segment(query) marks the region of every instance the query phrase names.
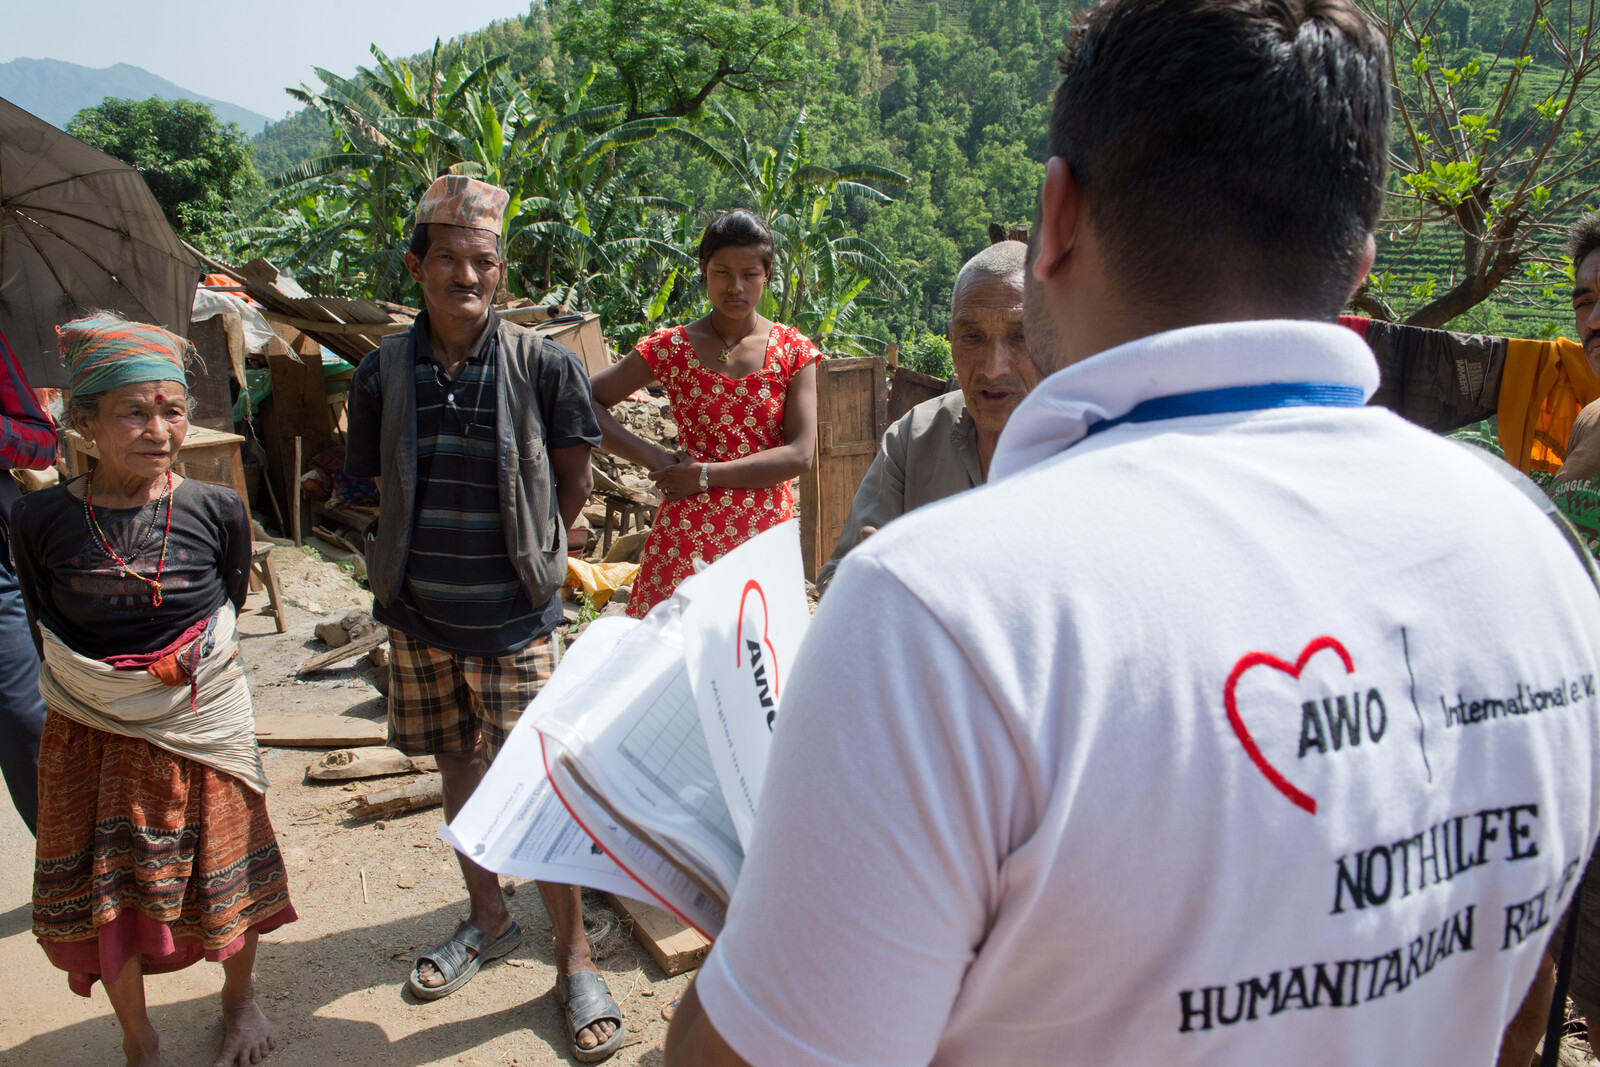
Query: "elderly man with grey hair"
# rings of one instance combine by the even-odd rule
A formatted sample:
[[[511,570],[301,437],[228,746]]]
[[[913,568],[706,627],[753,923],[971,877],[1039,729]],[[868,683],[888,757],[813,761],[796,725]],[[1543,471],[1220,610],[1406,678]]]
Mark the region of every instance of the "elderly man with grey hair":
[[[915,406],[889,428],[853,500],[851,512],[832,555],[819,571],[816,585],[824,591],[844,556],[865,538],[900,515],[984,483],[996,444],[1013,410],[1038,381],[1038,373],[1028,355],[1023,328],[1023,279],[1027,245],[1016,240],[991,245],[966,262],[957,275],[948,330],[955,373],[960,389]]]

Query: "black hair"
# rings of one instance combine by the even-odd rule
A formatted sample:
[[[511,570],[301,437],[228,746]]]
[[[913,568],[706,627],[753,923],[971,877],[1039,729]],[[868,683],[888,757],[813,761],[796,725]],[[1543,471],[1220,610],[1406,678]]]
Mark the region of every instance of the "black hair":
[[[1265,297],[1296,317],[1333,318],[1347,299],[1382,205],[1391,113],[1385,41],[1352,0],[1110,0],[1090,10],[1063,57],[1050,127],[1050,152],[1066,160],[1081,191],[1088,218],[1119,283],[1170,307],[1195,310],[1225,295]]]
[[[428,231],[428,224],[422,223],[415,223],[407,250],[420,260],[426,258],[431,243]]]
[[[430,228],[432,224],[422,223],[415,223],[413,229],[407,251],[414,255],[420,260],[425,259],[431,246]],[[503,260],[503,237],[497,235],[496,248],[497,253]]]
[[[1591,253],[1600,248],[1600,212],[1590,212],[1583,215],[1571,228],[1568,235],[1567,251],[1571,258],[1574,272],[1581,266],[1584,259]]]
[[[706,226],[699,245],[698,258],[703,273],[710,258],[721,248],[731,246],[749,247],[757,250],[768,275],[772,273],[775,256],[775,244],[770,230],[762,217],[747,209],[739,208],[727,212],[714,219]]]

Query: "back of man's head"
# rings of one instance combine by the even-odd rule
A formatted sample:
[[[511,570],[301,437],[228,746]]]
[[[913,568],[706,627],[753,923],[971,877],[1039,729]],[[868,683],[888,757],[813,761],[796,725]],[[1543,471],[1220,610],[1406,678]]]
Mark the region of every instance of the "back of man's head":
[[[1172,311],[1243,298],[1291,317],[1332,318],[1349,295],[1382,203],[1390,115],[1386,45],[1352,0],[1109,0],[1089,12],[1065,58],[1051,124],[1049,151],[1067,161],[1080,190],[1089,219],[1117,283]]]

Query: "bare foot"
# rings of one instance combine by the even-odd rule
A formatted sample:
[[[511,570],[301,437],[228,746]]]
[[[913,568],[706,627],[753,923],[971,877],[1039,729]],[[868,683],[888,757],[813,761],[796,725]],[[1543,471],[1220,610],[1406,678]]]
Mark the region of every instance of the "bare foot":
[[[147,1027],[143,1033],[136,1035],[125,1034],[123,1044],[127,1067],[159,1067],[160,1061],[159,1039],[153,1027]]]
[[[224,1016],[225,1032],[222,1049],[213,1067],[247,1067],[262,1062],[276,1046],[274,1029],[250,996],[232,1004],[224,997]]]

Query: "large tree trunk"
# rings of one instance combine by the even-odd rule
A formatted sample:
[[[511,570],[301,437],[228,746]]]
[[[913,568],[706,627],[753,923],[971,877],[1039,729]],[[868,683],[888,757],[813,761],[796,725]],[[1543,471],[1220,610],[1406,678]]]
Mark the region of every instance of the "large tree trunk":
[[[1403,321],[1407,325],[1436,329],[1441,329],[1451,320],[1485,300],[1493,292],[1493,287],[1484,287],[1479,278],[1466,278],[1407,316]]]
[[[1522,262],[1521,256],[1505,250],[1502,244],[1502,250],[1491,257],[1483,255],[1479,269],[1462,278],[1458,283],[1413,312],[1403,320],[1405,324],[1427,328],[1442,329],[1453,319],[1488,299]]]

